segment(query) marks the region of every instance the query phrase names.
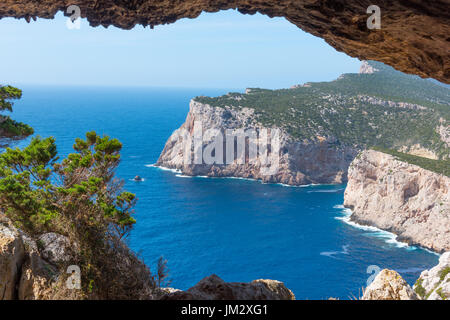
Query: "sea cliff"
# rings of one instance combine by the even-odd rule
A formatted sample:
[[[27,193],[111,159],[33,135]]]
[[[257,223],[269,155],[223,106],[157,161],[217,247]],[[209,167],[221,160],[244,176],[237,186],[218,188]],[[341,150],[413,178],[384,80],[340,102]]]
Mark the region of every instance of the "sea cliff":
[[[156,164],[158,166],[179,170],[186,175],[194,175],[214,177],[238,177],[256,179],[265,182],[293,185],[344,183],[347,179],[347,168],[358,151],[355,147],[343,145],[336,138],[316,136],[308,140],[298,140],[281,128],[273,127],[266,127],[256,120],[253,109],[232,107],[215,107],[191,99],[190,109],[185,122],[179,129],[174,132],[168,140]],[[247,136],[246,141],[245,162],[240,164],[235,156],[232,162],[223,161],[223,164],[216,164],[194,163],[193,158],[194,148],[190,148],[194,143],[194,129],[195,123],[200,123],[204,133],[202,141],[202,153],[214,138],[211,133],[222,133],[225,138],[223,142],[223,153],[226,154],[227,142],[225,131],[229,130],[236,136],[239,132],[252,130],[258,133],[265,131],[272,132],[279,129],[279,158],[271,163],[276,167],[273,174],[266,174],[265,167],[259,160],[252,163],[249,159],[249,146],[252,142]],[[186,155],[189,159],[191,163],[186,163]],[[238,143],[234,141],[229,146]]]
[[[398,235],[397,239],[441,253],[450,250],[450,178],[446,176],[400,160],[391,155],[372,150],[367,150],[358,155],[349,167],[348,182],[344,197],[344,206],[352,210],[351,220],[360,224],[374,226],[394,233]]]

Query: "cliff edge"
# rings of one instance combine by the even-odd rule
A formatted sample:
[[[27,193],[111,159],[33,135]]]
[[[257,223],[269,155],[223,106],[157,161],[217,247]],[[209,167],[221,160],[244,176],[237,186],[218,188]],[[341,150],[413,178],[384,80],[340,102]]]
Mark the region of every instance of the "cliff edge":
[[[450,178],[445,176],[399,160],[394,156],[373,150],[367,150],[358,155],[349,167],[348,182],[344,197],[344,206],[352,210],[351,219],[359,224],[375,226],[381,229],[389,231],[398,235],[398,240],[407,242],[413,245],[418,245],[436,252],[442,253],[450,250]]]
[[[190,110],[184,124],[170,136],[156,164],[158,166],[180,170],[184,175],[197,176],[222,177],[238,177],[255,179],[270,183],[281,183],[291,185],[343,183],[347,178],[347,168],[357,152],[356,148],[344,145],[334,138],[317,136],[312,139],[298,140],[281,128],[273,126],[269,127],[262,125],[254,114],[255,110],[250,108],[241,108],[232,106],[216,107],[191,99]],[[278,139],[279,143],[277,151],[269,141],[268,147],[272,152],[267,154],[273,173],[267,174],[267,168],[261,159],[250,161],[249,149],[254,140],[261,137],[261,132],[274,132],[279,131]],[[208,152],[208,145],[214,142],[218,135],[222,136],[220,143],[220,152],[223,156],[224,160],[208,164],[203,161],[199,163],[194,162],[194,154],[200,151],[203,155]],[[240,163],[237,149],[239,137],[245,139],[245,159]],[[194,131],[196,124],[201,127],[202,135],[200,147],[195,147],[195,136]],[[237,147],[232,151],[233,157],[230,162],[225,159],[229,147]],[[252,135],[247,132],[252,132],[256,135],[253,140]],[[235,140],[230,142],[230,136]]]

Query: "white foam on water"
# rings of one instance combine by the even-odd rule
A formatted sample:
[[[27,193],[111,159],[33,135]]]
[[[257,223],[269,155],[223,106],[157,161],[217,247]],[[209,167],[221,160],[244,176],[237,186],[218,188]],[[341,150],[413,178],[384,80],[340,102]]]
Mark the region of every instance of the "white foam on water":
[[[338,220],[340,220],[349,225],[358,229],[366,231],[372,236],[386,240],[385,242],[393,245],[399,248],[404,248],[408,250],[416,250],[418,247],[408,245],[407,243],[396,240],[398,236],[390,232],[377,228],[377,227],[361,225],[351,220],[352,211],[350,209],[346,208],[342,205],[336,205],[332,208],[340,209],[343,216],[335,217]]]
[[[146,167],[150,167],[157,168],[164,171],[168,171],[179,174],[183,173],[181,171],[181,170],[169,168],[161,166],[157,166],[156,164],[148,164],[150,165],[145,165]]]
[[[128,178],[129,181],[138,182],[143,182],[147,179],[141,178],[141,180],[129,179]]]
[[[193,176],[185,175],[181,174],[177,174],[174,176],[181,178],[193,178]]]
[[[339,188],[341,189],[324,190],[313,190],[307,192],[309,193],[337,193],[343,190],[346,190],[343,188]]]
[[[349,254],[349,249],[348,251],[349,245],[343,245],[342,247],[342,251],[328,251],[320,252],[320,255],[325,256],[332,258],[337,259],[335,256],[340,254],[347,255]]]
[[[318,186],[336,186],[332,184],[318,184],[296,185],[291,185],[280,183],[266,183],[261,180],[253,178],[237,177],[220,177],[198,176],[194,176],[184,175],[181,170],[169,168],[161,166],[157,166],[156,164],[149,164],[144,166],[148,167],[152,167],[157,168],[164,171],[169,171],[175,173],[176,173],[176,177],[185,178],[208,178],[231,179],[242,180],[253,181],[258,182],[264,184],[272,184],[281,186],[285,187],[304,188]],[[337,192],[333,190],[328,190],[330,191],[321,191],[323,192]],[[338,190],[342,190],[344,189],[340,189]]]

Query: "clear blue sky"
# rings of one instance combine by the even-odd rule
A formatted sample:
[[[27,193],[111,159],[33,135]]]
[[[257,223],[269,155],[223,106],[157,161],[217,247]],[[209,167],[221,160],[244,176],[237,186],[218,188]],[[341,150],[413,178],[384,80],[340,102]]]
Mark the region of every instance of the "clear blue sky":
[[[153,30],[139,26],[131,30],[122,30],[112,27],[106,29],[102,27],[93,28],[83,19],[80,30],[69,30],[66,26],[66,18],[61,13],[53,20],[40,19],[29,24],[24,20],[6,19],[0,20],[0,84],[16,84],[129,86],[241,88],[252,87],[281,88],[304,82],[332,80],[345,72],[357,72],[361,62],[336,51],[322,40],[304,32],[283,18],[271,19],[262,15],[244,15],[232,10],[209,14],[205,13],[196,19],[183,19],[171,25],[156,26]]]

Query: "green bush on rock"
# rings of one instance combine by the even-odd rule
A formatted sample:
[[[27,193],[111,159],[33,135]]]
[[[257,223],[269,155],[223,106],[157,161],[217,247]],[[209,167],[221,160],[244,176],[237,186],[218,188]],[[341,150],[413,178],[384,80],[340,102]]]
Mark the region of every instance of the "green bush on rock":
[[[30,135],[34,133],[33,129],[29,126],[23,123],[14,120],[7,116],[0,115],[0,137],[13,138],[21,137],[25,137]],[[13,102],[10,101],[13,100],[20,99],[22,96],[22,92],[20,89],[10,86],[0,86],[0,111],[7,111],[12,112]]]
[[[93,132],[88,132],[85,139],[76,139],[73,147],[75,151],[59,161],[54,137],[46,138],[34,137],[29,145],[22,149],[7,149],[0,157],[0,210],[20,228],[33,237],[49,232],[54,232],[68,237],[71,244],[69,265],[76,264],[81,268],[82,282],[82,292],[85,298],[119,299],[142,299],[155,284],[148,268],[125,244],[124,240],[132,229],[136,221],[133,217],[133,208],[136,202],[136,196],[123,190],[123,182],[115,178],[115,171],[120,161],[121,142],[106,136],[102,137]]]

